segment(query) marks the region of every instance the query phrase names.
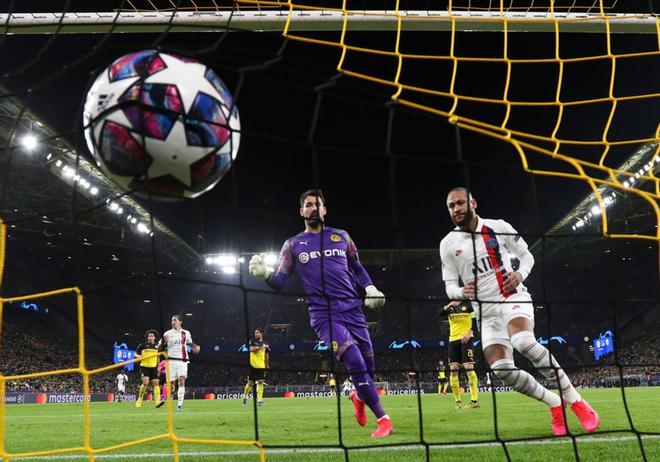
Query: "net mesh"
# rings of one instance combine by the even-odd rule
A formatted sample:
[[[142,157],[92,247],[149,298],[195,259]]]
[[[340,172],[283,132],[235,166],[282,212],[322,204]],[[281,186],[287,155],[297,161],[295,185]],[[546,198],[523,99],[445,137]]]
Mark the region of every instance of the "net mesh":
[[[295,152],[290,162],[310,159],[303,179],[272,191],[273,202],[306,188],[302,185],[344,180],[346,172],[333,165],[340,156],[354,155],[356,175],[376,175],[387,179],[381,211],[387,218],[377,226],[394,237],[377,243],[397,251],[363,253],[372,271],[380,267],[396,272],[378,280],[394,294],[391,304],[403,314],[396,318],[401,339],[411,339],[425,333],[423,323],[445,295],[431,294],[432,301],[420,299],[406,265],[434,268],[433,252],[407,253],[402,250],[418,236],[405,229],[417,216],[406,212],[406,203],[416,197],[396,177],[398,171],[410,167],[420,183],[433,184],[437,166],[424,173],[425,163],[404,164],[417,159],[405,150],[419,147],[410,138],[411,125],[397,129],[405,107],[433,116],[413,121],[437,131],[437,115],[457,127],[422,146],[429,151],[451,138],[452,154],[442,153],[441,169],[449,169],[469,186],[477,182],[475,171],[505,164],[504,174],[519,171],[587,184],[591,200],[573,211],[552,237],[526,232],[525,237],[539,237],[543,256],[564,250],[562,256],[549,261],[542,271],[551,275],[554,266],[586,264],[573,254],[566,256],[565,248],[605,236],[648,241],[650,251],[660,237],[658,228],[660,188],[654,166],[658,164],[657,56],[660,51],[660,29],[632,45],[610,31],[610,13],[618,12],[619,2],[446,2],[446,15],[427,21],[450,21],[449,33],[411,31],[405,27],[410,15],[397,3],[382,5],[386,13],[356,9],[348,2],[294,4],[290,2],[125,2],[115,5],[118,11],[208,12],[230,10],[322,11],[343,16],[340,31],[293,33],[294,15],[287,16],[283,41],[253,43],[245,58],[244,38],[225,33],[232,25],[218,26],[219,37],[192,38],[186,49],[232,73],[237,105],[255,105],[277,96],[264,91],[251,95],[248,90],[278,82],[277,73],[292,68],[294,82],[281,87],[295,95],[297,86],[309,89],[298,120],[267,120],[263,133],[243,132],[259,141],[251,149],[265,149],[273,142]],[[84,286],[1,299],[4,304],[71,294],[76,298],[77,367],[29,374],[0,375],[0,449],[3,459],[81,453],[92,461],[99,455],[160,440],[170,441],[174,460],[179,460],[183,443],[257,447],[255,458],[265,459],[269,450],[290,450],[292,445],[265,442],[260,436],[258,409],[254,407],[254,435],[238,439],[193,438],[176,432],[170,400],[165,432],[102,447],[94,444],[89,402],[84,400],[83,444],[71,447],[19,452],[7,450],[6,382],[65,374],[80,374],[85,397],[90,393],[90,379],[122,365],[91,367],[85,357],[88,322],[103,325],[101,314],[83,310],[83,296],[97,302],[110,288],[147,280],[156,305],[146,317],[162,326],[167,314],[165,300],[182,287],[237,291],[229,296],[240,309],[234,335],[247,341],[252,319],[265,320],[250,307],[265,301],[257,298],[260,289],[242,278],[221,284],[195,274],[184,278],[167,270],[197,269],[193,252],[157,219],[159,205],[148,201],[140,218],[151,234],[150,251],[105,278],[88,276],[82,238],[95,224],[92,215],[112,201],[130,200],[107,185],[102,200],[86,196],[78,182],[72,182],[68,208],[53,207],[53,198],[36,197],[43,204],[23,216],[10,209],[24,190],[12,173],[22,167],[17,136],[25,128],[38,95],[67,86],[72,72],[104,66],[92,59],[103,51],[113,58],[130,45],[109,32],[66,65],[46,60],[51,44],[37,43],[38,53],[4,74],[5,83],[16,90],[3,92],[5,173],[2,201],[5,222],[31,232],[31,223],[71,213],[72,241],[67,244],[78,251],[71,277]],[[398,440],[390,446],[413,444],[424,447],[413,456],[430,461],[438,448],[496,444],[492,457],[515,459],[515,442],[547,439],[547,435],[524,437],[502,427],[502,404],[493,405],[493,435],[449,442],[435,437],[433,424],[424,418],[420,379],[402,391],[416,391],[419,420],[412,439]],[[655,366],[646,362],[624,360],[616,347],[614,361],[607,364],[619,380],[626,427],[608,427],[604,433],[631,432],[642,459],[651,460],[656,450],[646,439],[658,435],[657,426],[637,426],[627,401],[623,378],[629,368]],[[652,258],[633,274],[645,273],[635,289],[645,286],[647,291],[608,295],[578,293],[592,304],[602,303],[616,330],[621,323],[619,309],[635,304],[656,304]],[[68,163],[79,172],[87,168],[80,151],[79,122],[54,131],[32,127],[52,148],[55,158]],[[555,299],[548,294],[562,285],[544,279],[537,300],[548,312],[537,331],[550,333],[575,300]],[[436,371],[411,347],[385,371],[389,391],[402,373],[419,377]],[[212,204],[237,213],[250,224],[253,203],[241,200],[242,178],[233,174],[219,188],[229,199]],[[539,13],[554,32],[537,40],[509,33],[510,25],[518,20],[507,13]],[[357,459],[365,445],[343,434],[341,397],[337,396],[337,443],[302,442],[294,447],[337,447],[345,460]],[[298,58],[294,42],[332,62],[339,74],[330,78],[309,72]],[[461,143],[483,149],[468,136],[471,131],[511,146],[512,150],[471,157]],[[397,27],[376,37],[353,29],[366,16],[395,21]],[[590,38],[567,37],[562,28],[570,22],[593,23],[603,30]],[[483,37],[468,30],[471,22],[495,22],[502,30]],[[333,138],[336,127],[324,109],[333,104],[343,116],[341,141]],[[634,204],[639,221],[610,213],[615,203]],[[181,46],[168,34],[147,37],[148,46]],[[351,136],[351,122],[376,114],[375,128],[359,124],[358,136]],[[208,364],[242,372],[246,364],[213,358]],[[1,225],[0,276],[5,275],[6,225]],[[36,68],[43,72],[28,89],[16,83]],[[529,180],[535,219],[540,223],[536,182]],[[571,435],[571,452],[563,455],[580,460],[579,437]],[[567,230],[593,226],[595,232],[577,238]],[[477,47],[461,47],[471,33],[484,41]],[[265,167],[286,176],[288,169],[264,159]],[[272,374],[290,372],[293,364],[273,364]],[[290,105],[295,96],[286,96],[270,105]],[[369,226],[350,214],[347,221],[355,226]],[[345,87],[341,75],[362,83]],[[564,12],[590,15],[565,20]],[[332,357],[323,368],[337,373]],[[17,228],[19,250],[27,248]],[[617,248],[606,240],[598,242],[609,250]],[[631,161],[629,152],[646,143]],[[371,99],[366,110],[361,107],[364,95]],[[575,44],[588,40],[587,53]],[[578,279],[565,284],[576,287],[586,282]],[[73,85],[81,86],[87,80],[75,77]],[[629,14],[634,18],[655,17],[650,14]],[[248,183],[264,179],[255,173]],[[528,121],[542,119],[542,128]],[[317,366],[299,372],[317,373]],[[287,301],[302,295],[289,292]],[[613,270],[611,282],[622,275]],[[507,163],[507,154],[519,164]],[[3,34],[4,47],[11,39]],[[484,11],[491,17],[475,16]],[[91,242],[102,242],[97,234]]]

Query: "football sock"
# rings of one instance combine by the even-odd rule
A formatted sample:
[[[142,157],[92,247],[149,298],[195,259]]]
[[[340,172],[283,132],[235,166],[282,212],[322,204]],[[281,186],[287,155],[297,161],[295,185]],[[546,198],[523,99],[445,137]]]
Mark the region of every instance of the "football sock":
[[[374,383],[367,371],[367,367],[361,352],[356,345],[352,345],[346,349],[342,356],[342,360],[346,365],[356,389],[358,397],[369,407],[378,419],[386,414],[381,403]]]
[[[478,401],[478,376],[474,370],[466,371],[469,381],[469,385],[470,395],[471,401]]]
[[[177,393],[178,402],[178,406],[182,406],[184,400],[185,394],[185,386],[179,386]]]
[[[461,401],[460,383],[459,380],[458,374],[451,374],[450,377],[450,381],[452,389],[452,392],[454,396],[456,402]]]
[[[512,359],[499,359],[489,366],[498,378],[518,392],[544,402],[551,407],[555,407],[561,405],[561,400],[558,395],[548,390],[540,384],[528,373],[517,368]]]
[[[544,346],[538,343],[533,333],[528,331],[522,331],[515,334],[511,337],[511,341],[515,349],[526,357],[542,375],[556,384],[560,390],[563,397],[569,404],[581,400],[581,396],[574,388],[565,372],[561,368],[556,360]]]

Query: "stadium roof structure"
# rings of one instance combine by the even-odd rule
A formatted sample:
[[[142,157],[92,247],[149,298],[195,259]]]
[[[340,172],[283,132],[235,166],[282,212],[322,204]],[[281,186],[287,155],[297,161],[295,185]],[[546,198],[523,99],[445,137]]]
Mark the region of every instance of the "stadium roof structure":
[[[601,185],[598,189],[607,211],[608,229],[610,234],[634,230],[638,231],[657,226],[655,214],[647,202],[628,190],[629,186],[642,191],[654,188],[652,182],[644,178],[650,173],[656,176],[660,173],[660,142],[653,142],[640,145],[616,170],[630,172],[634,176],[618,179],[626,187],[620,190]],[[591,193],[582,200],[546,232],[545,246],[543,250],[544,258],[556,255],[566,248],[577,249],[577,243],[585,244],[589,241],[602,241],[602,225],[601,208],[597,200],[595,193]],[[530,251],[535,254],[541,251],[542,239],[530,246]]]
[[[3,156],[3,189],[0,198],[0,211],[5,222],[13,225],[10,236],[14,239],[29,238],[30,233],[52,238],[50,245],[74,248],[78,245],[103,246],[107,249],[124,249],[132,251],[150,251],[149,237],[154,236],[159,254],[180,267],[191,267],[201,260],[200,254],[135,200],[126,195],[88,160],[77,152],[67,139],[53,131],[14,97],[4,96],[0,100],[0,142],[8,155]],[[33,149],[20,146],[24,135],[31,135],[37,144]],[[6,95],[10,93],[0,87],[0,91]],[[72,213],[75,209],[75,227]]]

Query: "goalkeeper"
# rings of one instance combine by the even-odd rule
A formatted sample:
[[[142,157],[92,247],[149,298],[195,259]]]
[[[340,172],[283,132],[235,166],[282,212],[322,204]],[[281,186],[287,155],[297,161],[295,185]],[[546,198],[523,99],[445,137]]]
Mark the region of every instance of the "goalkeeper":
[[[337,359],[345,363],[356,389],[351,395],[357,421],[360,426],[365,426],[367,421],[365,403],[377,417],[377,429],[370,435],[375,438],[388,436],[392,431],[392,422],[382,407],[373,379],[375,364],[374,354],[357,284],[366,290],[364,305],[368,308],[376,308],[385,304],[385,297],[373,284],[370,277],[359,260],[357,249],[346,231],[324,226],[324,218],[326,214],[325,200],[321,190],[313,189],[305,192],[300,196],[300,214],[305,223],[305,230],[284,242],[274,273],[267,268],[261,255],[254,255],[249,262],[249,270],[251,275],[265,280],[268,285],[276,290],[282,290],[296,268],[308,297],[310,323],[321,340],[331,346]]]

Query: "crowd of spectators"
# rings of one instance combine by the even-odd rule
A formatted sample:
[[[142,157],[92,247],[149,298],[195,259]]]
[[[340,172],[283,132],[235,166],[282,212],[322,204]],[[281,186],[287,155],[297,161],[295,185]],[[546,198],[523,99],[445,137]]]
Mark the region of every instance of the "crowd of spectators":
[[[2,334],[0,346],[0,368],[3,375],[8,377],[77,368],[79,360],[78,345],[57,334],[47,320],[33,315],[29,319],[16,316],[7,316],[11,318],[2,323]],[[17,380],[6,380],[7,391],[38,392],[79,392],[84,387],[81,373],[74,372],[55,375],[33,377]],[[90,391],[107,392],[114,390],[114,380],[117,370],[90,375]],[[86,366],[90,370],[108,365],[107,358],[93,351],[87,351]]]

